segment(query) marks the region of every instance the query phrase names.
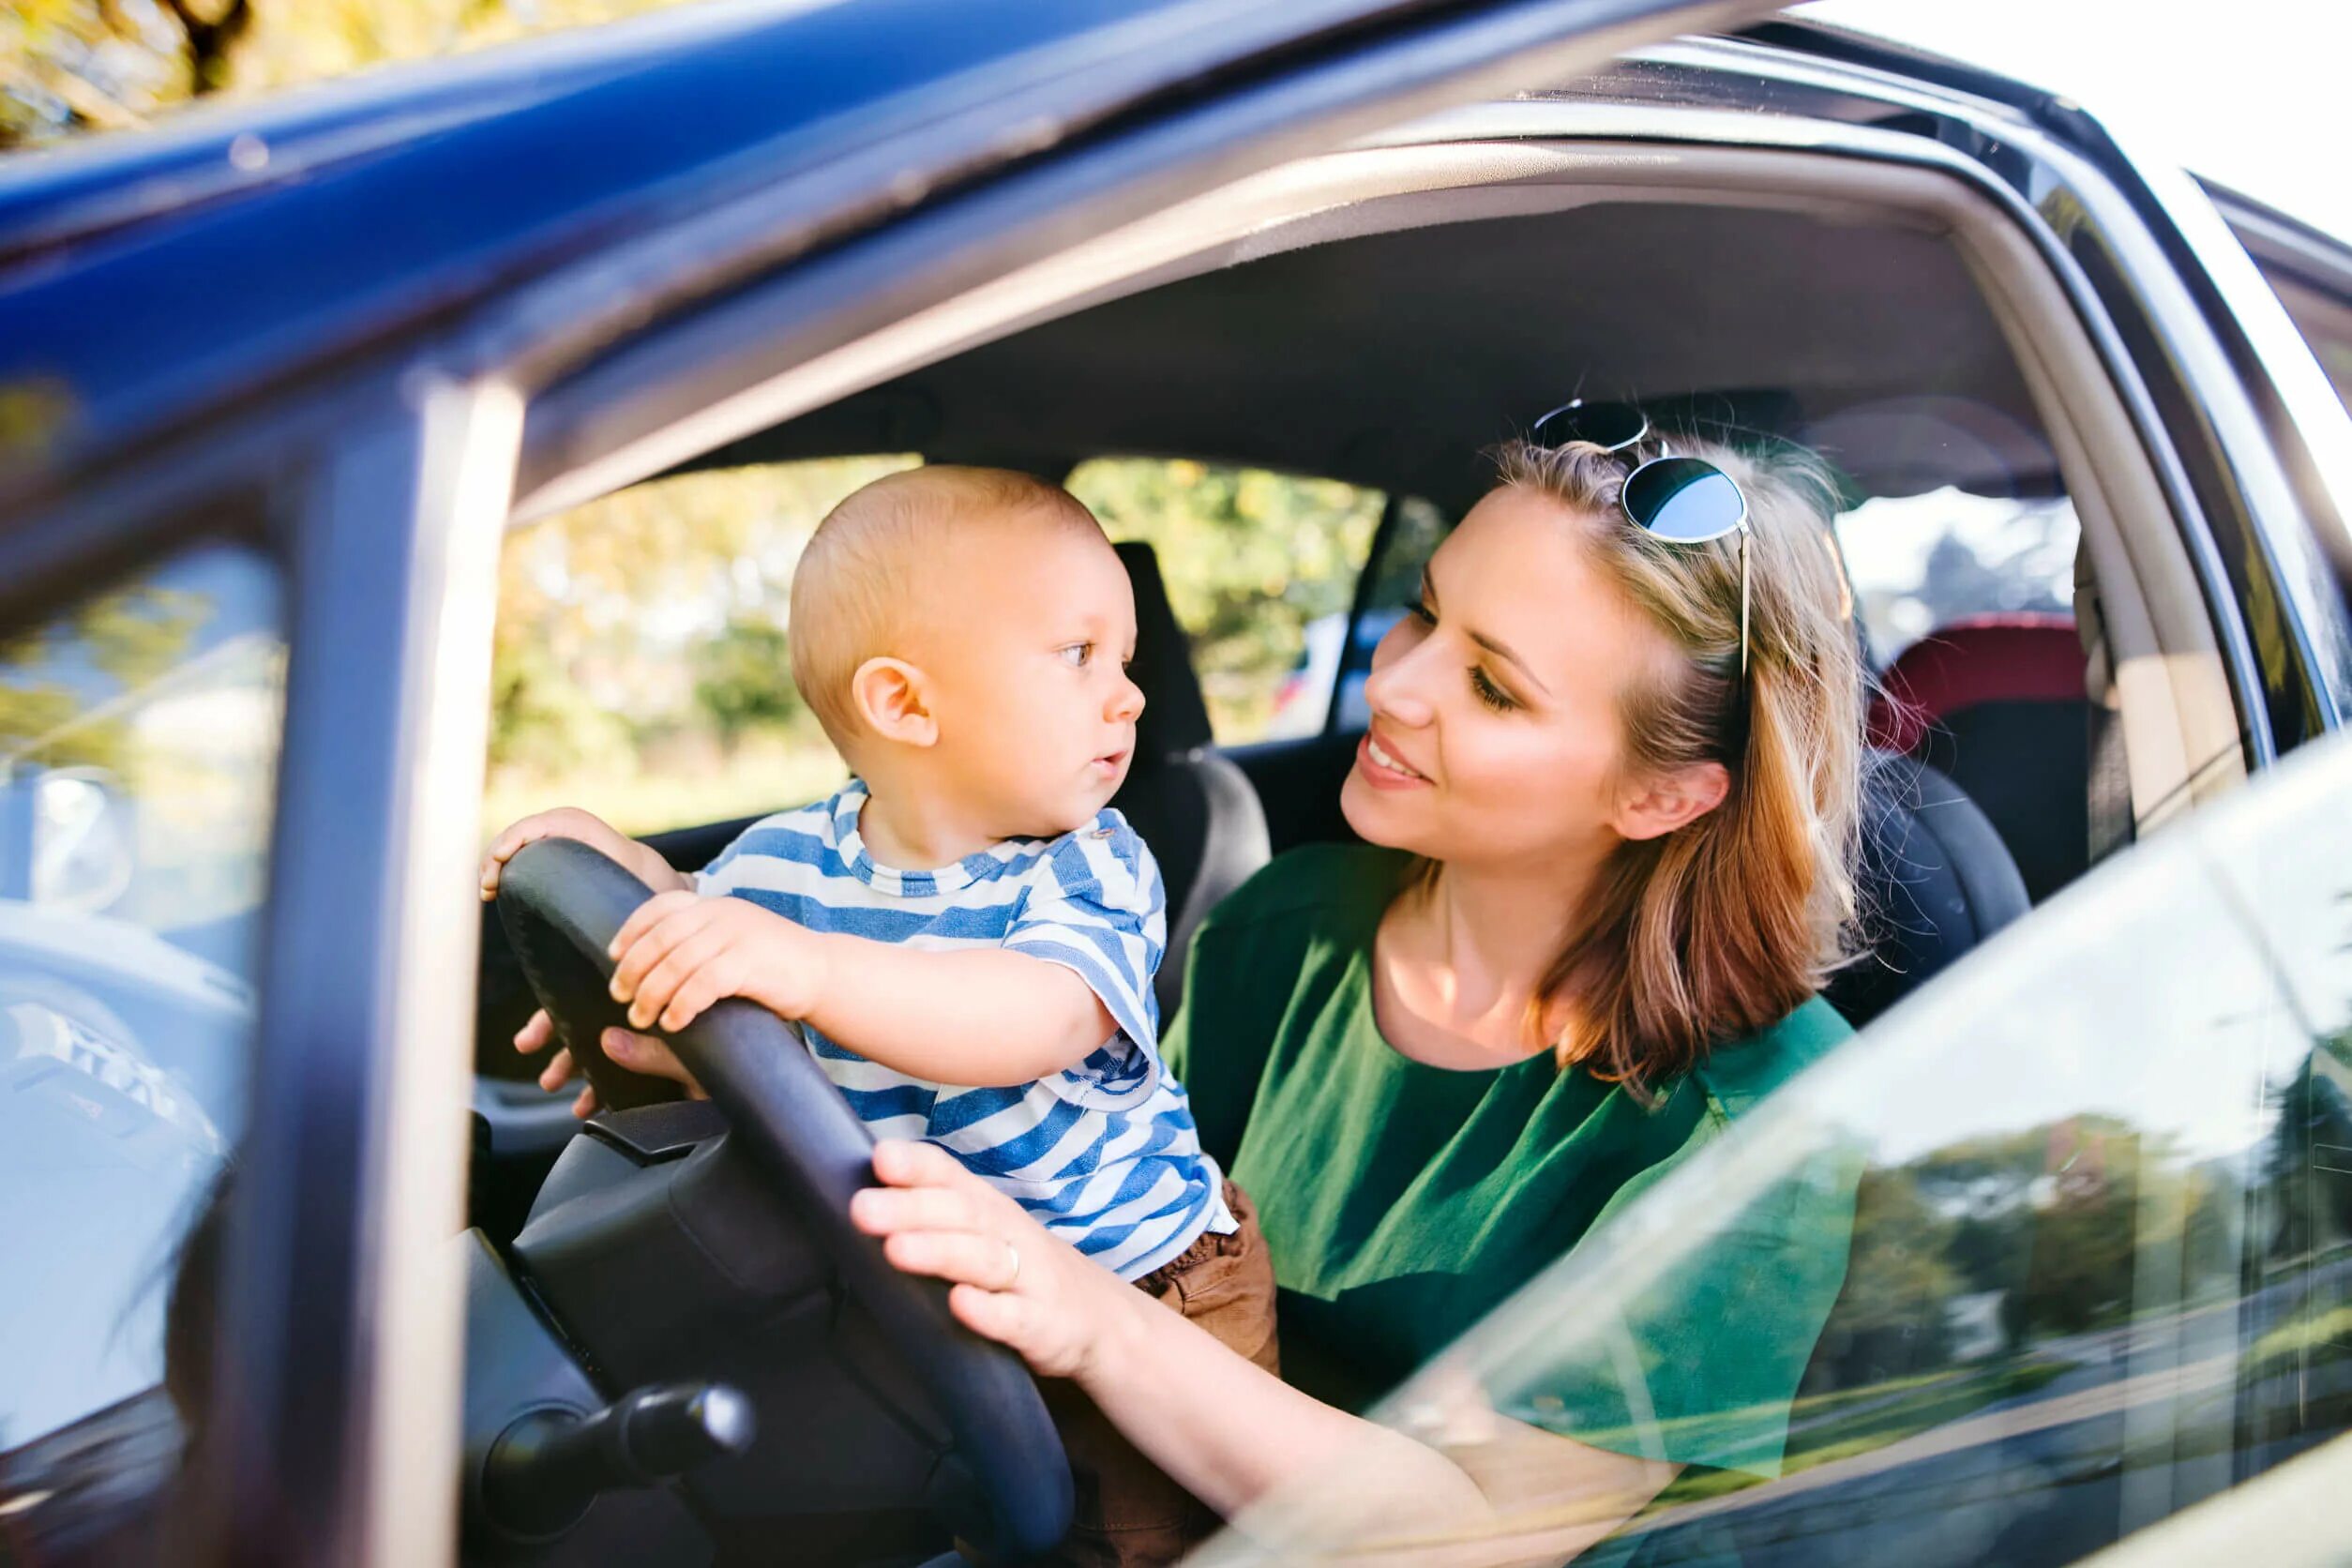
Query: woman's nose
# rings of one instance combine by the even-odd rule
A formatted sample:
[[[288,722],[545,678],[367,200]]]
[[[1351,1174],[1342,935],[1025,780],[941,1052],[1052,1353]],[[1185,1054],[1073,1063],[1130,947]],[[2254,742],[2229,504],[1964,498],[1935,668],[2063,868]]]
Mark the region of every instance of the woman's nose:
[[[1434,705],[1428,699],[1424,659],[1417,656],[1428,646],[1425,641],[1410,648],[1377,650],[1364,690],[1366,703],[1376,715],[1412,729],[1427,725],[1434,716]]]

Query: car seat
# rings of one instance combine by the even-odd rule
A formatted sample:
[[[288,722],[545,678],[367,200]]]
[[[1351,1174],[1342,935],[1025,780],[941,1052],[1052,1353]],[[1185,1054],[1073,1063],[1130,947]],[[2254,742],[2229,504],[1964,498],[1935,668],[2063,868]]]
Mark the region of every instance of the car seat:
[[[2088,731],[2092,710],[2085,689],[2084,656],[2073,617],[2047,612],[1975,615],[1953,622],[1903,651],[1881,676],[1884,691],[1872,706],[1872,744],[1922,760],[1945,776],[1983,810],[2016,862],[2029,897],[2037,904],[2081,874],[2089,863]]]
[[[1832,978],[1823,995],[1859,1029],[1993,934],[2026,912],[2030,904],[2018,867],[1988,818],[1949,777],[1913,756],[1876,751],[1865,753],[1861,853],[1857,875],[1864,952]]]
[[[1155,984],[1163,1028],[1175,1011],[1191,937],[1207,912],[1272,857],[1266,819],[1255,789],[1236,765],[1216,752],[1202,694],[1191,662],[1189,641],[1174,615],[1152,546],[1133,540],[1115,547],[1133,582],[1138,635],[1130,674],[1146,698],[1128,776],[1112,802],[1152,849],[1166,884],[1168,939]]]

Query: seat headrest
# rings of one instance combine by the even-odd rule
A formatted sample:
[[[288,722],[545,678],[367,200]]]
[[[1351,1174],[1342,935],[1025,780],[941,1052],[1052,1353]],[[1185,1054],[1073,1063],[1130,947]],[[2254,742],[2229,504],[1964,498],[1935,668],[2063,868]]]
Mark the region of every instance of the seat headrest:
[[[1146,705],[1138,726],[1138,757],[1153,758],[1183,754],[1211,746],[1213,735],[1200,688],[1191,662],[1191,646],[1170,606],[1153,547],[1144,541],[1128,541],[1115,547],[1132,582],[1137,615],[1138,641],[1130,674],[1144,695]]]
[[[1881,675],[1881,691],[1873,698],[1869,732],[1872,746],[1900,754],[1916,751],[1930,726],[1964,709],[1989,701],[2086,702],[2084,654],[2071,615],[2036,612],[2008,612],[1968,616],[1939,628],[1904,651]]]

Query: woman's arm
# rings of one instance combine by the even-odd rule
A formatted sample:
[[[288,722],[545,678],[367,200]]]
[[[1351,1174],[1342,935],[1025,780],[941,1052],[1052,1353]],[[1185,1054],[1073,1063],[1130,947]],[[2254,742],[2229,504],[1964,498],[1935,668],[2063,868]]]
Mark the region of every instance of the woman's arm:
[[[1074,1379],[1137,1446],[1177,1481],[1228,1518],[1259,1508],[1242,1521],[1253,1532],[1313,1546],[1380,1542],[1411,1560],[1493,1563],[1564,1559],[1608,1533],[1671,1480],[1675,1469],[1603,1452],[1470,1407],[1453,1424],[1444,1452],[1324,1404],[1285,1384],[1184,1319],[1048,1235],[1012,1202],[930,1145],[887,1142],[876,1147],[875,1171],[886,1185],[858,1194],[852,1214],[899,1268],[952,1281],[951,1308],[970,1328],[1016,1349],[1040,1375]]]

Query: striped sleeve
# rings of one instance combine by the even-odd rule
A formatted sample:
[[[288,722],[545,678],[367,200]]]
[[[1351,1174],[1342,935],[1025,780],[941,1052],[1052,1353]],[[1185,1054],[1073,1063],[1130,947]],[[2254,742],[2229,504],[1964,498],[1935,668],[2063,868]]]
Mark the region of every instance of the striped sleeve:
[[[1033,879],[1028,897],[1004,939],[1003,947],[1066,967],[1087,982],[1118,1026],[1119,1034],[1059,1078],[1055,1088],[1077,1104],[1109,1107],[1134,1104],[1153,1093],[1162,1076],[1157,1049],[1157,1009],[1152,982],[1165,946],[1165,895],[1162,880],[1148,848],[1119,813],[1106,809],[1092,826],[1058,840],[1043,858]]]
[[[783,860],[798,865],[812,865],[822,852],[822,841],[819,837],[829,800],[776,813],[753,822],[701,870],[686,873],[688,887],[699,895],[712,897],[731,891],[739,879],[738,862],[746,855]]]

